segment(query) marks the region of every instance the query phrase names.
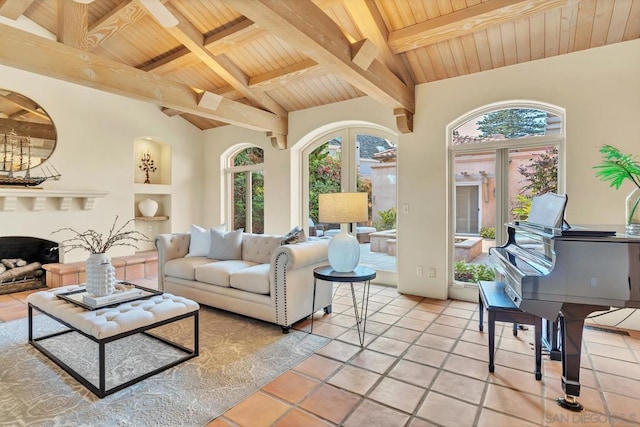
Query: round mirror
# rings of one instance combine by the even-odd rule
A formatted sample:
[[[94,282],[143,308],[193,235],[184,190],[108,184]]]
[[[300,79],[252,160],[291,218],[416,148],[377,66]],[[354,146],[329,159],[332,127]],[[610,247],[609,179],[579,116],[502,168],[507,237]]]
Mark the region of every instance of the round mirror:
[[[53,152],[56,146],[57,136],[55,126],[46,111],[31,99],[25,96],[10,90],[0,89],[0,184],[29,185],[36,178],[43,178],[41,182],[49,178],[53,178],[59,175],[53,166],[43,165]],[[38,167],[42,170],[37,173],[43,177],[29,177],[35,174],[28,171]],[[6,182],[9,178],[14,179]],[[24,180],[30,178],[29,182]]]

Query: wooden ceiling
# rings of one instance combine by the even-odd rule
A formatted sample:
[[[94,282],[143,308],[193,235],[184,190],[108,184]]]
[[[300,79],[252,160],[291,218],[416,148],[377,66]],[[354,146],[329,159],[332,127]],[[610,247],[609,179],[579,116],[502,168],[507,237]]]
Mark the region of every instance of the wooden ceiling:
[[[179,115],[202,130],[232,124],[267,132],[276,148],[286,148],[287,113],[367,95],[394,111],[400,132],[412,132],[415,85],[640,38],[640,0],[95,0],[85,4],[71,0],[0,0],[0,15],[12,20],[28,18],[55,36],[53,41],[0,24],[0,63],[49,76],[154,103],[169,115]]]

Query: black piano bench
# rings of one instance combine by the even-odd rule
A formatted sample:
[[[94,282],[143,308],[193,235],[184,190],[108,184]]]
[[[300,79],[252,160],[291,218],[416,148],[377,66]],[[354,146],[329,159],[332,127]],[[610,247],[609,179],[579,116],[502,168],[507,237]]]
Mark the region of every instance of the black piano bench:
[[[479,289],[479,330],[483,332],[483,324],[484,308],[486,307],[488,313],[489,341],[489,372],[494,372],[495,330],[495,322],[514,322],[514,328],[513,334],[517,336],[517,323],[522,324],[533,325],[535,328],[535,376],[536,380],[541,380],[541,363],[542,359],[541,355],[542,339],[542,318],[537,316],[523,311],[518,307],[514,303],[505,291],[505,284],[501,282],[487,281],[481,281],[478,283]]]

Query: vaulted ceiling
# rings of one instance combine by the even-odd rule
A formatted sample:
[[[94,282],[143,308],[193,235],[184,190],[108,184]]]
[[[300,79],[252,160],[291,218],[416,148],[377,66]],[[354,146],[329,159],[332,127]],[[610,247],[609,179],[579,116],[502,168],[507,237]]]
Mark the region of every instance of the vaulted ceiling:
[[[169,115],[179,115],[202,130],[231,124],[267,132],[275,147],[286,148],[287,113],[367,95],[393,110],[400,133],[412,131],[415,85],[640,38],[640,0],[81,0],[0,0],[0,15],[8,19],[9,25],[0,24],[0,64],[6,65],[154,103]],[[29,20],[46,30],[43,37],[14,28],[13,21],[23,24]]]

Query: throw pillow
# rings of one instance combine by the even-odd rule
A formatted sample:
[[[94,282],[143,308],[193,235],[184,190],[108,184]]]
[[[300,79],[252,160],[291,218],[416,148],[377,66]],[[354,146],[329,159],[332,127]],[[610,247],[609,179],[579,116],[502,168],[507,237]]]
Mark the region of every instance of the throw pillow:
[[[308,241],[306,235],[303,229],[301,229],[297,226],[284,236],[281,243],[282,245],[299,243]]]
[[[216,229],[211,229],[211,245],[209,254],[209,258],[219,260],[240,260],[242,255],[242,239],[243,229],[240,229],[228,232],[223,231]]]
[[[210,230],[208,230],[193,223],[190,228],[190,238],[189,253],[185,256],[190,257],[198,256],[205,257],[209,255],[211,244],[211,235]],[[213,228],[220,230],[224,230],[226,228],[226,224],[221,224]]]

